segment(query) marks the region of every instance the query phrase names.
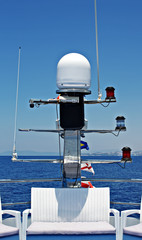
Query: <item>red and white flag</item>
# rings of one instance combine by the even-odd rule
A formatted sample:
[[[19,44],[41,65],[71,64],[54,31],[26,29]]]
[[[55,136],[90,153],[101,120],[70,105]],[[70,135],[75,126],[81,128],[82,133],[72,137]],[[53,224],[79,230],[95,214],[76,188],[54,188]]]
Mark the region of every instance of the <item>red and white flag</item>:
[[[82,163],[81,166],[81,170],[87,171],[93,173],[93,176],[95,174],[94,170],[90,163]]]
[[[81,187],[86,188],[94,188],[94,187],[91,183],[90,181],[85,181],[81,182]]]

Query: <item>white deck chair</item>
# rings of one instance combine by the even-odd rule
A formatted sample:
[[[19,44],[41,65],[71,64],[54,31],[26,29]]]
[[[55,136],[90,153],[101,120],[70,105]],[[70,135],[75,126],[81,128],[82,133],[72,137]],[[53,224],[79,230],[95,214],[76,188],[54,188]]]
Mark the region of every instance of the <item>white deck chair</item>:
[[[11,210],[2,210],[1,205],[1,197],[0,200],[0,238],[6,237],[8,236],[17,235],[17,239],[21,240],[22,239],[21,236],[21,215],[19,211]],[[2,219],[2,215],[4,214],[8,214],[11,215],[15,217],[15,223],[16,227],[9,226],[3,223]]]
[[[128,235],[140,237],[142,238],[142,196],[141,199],[141,205],[140,210],[136,209],[122,211],[121,214],[121,233],[123,236],[123,233]],[[128,218],[126,217],[133,214],[139,214],[140,216],[140,222],[137,224],[131,226],[127,226],[127,220]]]
[[[119,240],[119,212],[114,209],[110,209],[110,195],[109,188],[93,188],[85,189],[81,188],[77,189],[71,188],[32,188],[31,197],[31,209],[28,209],[23,212],[23,240],[26,240],[26,235],[59,234],[116,234],[116,239]],[[115,216],[115,227],[109,223],[109,217],[111,211]],[[27,221],[28,223],[28,214],[31,213],[31,224],[28,228]]]

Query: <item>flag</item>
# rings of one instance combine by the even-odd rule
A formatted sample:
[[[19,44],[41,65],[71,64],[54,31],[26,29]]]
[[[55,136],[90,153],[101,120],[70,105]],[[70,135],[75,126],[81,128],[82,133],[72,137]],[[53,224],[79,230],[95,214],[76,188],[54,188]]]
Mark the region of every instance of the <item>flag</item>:
[[[94,187],[90,181],[84,181],[82,182],[81,183],[81,187],[86,188],[94,188]]]
[[[88,146],[87,142],[83,141],[80,142],[81,149],[85,149],[84,148],[87,150],[89,150],[89,146]]]
[[[90,163],[82,163],[81,166],[81,170],[87,171],[93,173],[93,176],[95,174],[94,170]]]
[[[59,100],[61,95],[58,95],[57,100]]]

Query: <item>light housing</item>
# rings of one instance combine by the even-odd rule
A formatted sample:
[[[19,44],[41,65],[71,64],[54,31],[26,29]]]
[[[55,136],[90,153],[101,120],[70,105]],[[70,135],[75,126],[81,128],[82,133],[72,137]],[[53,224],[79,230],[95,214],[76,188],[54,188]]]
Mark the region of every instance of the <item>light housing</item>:
[[[126,131],[125,121],[125,117],[123,116],[119,116],[117,117],[116,118],[116,126],[115,130],[117,131],[121,130],[122,131]]]
[[[34,103],[30,103],[30,108],[34,108]]]
[[[104,90],[106,90],[106,96],[105,100],[110,100],[111,102],[112,98],[114,101],[116,99],[114,94],[115,88],[111,87],[108,87]]]
[[[121,162],[132,162],[131,153],[131,148],[129,147],[123,147],[122,150],[122,157]]]

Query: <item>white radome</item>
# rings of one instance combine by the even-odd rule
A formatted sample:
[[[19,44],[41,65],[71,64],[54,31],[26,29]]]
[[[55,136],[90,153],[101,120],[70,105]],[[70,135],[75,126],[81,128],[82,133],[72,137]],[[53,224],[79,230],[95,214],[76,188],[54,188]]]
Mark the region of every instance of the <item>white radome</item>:
[[[57,87],[60,89],[89,89],[91,80],[91,67],[89,62],[83,55],[76,53],[70,53],[62,57],[58,63],[57,68]]]

